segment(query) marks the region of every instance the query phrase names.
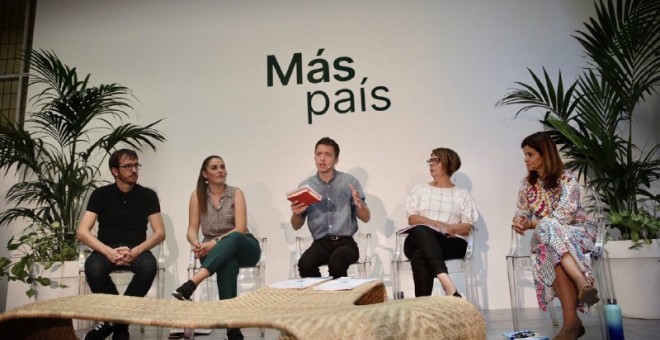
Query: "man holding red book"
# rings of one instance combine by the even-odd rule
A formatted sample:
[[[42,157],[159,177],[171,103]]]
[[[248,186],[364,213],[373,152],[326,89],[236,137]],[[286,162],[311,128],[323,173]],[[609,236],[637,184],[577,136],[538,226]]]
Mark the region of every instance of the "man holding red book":
[[[353,236],[358,231],[357,218],[366,223],[370,220],[370,212],[365,202],[365,195],[359,182],[354,176],[335,170],[340,150],[338,144],[329,137],[325,137],[316,142],[314,159],[317,169],[317,174],[303,181],[300,186],[307,185],[322,196],[321,201],[310,205],[294,200],[291,205],[292,214],[291,219],[291,225],[296,230],[300,229],[306,220],[314,241],[310,247],[302,255],[298,263],[299,272],[301,277],[321,277],[319,266],[327,264],[329,268],[329,274],[334,278],[345,277],[349,266],[357,261],[359,257],[359,250]]]

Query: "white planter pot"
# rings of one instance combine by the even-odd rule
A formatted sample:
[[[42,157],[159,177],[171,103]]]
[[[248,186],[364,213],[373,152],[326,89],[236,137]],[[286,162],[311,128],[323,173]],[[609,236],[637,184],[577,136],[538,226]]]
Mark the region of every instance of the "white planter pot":
[[[78,295],[79,293],[79,261],[66,261],[54,263],[47,271],[41,263],[36,264],[31,268],[33,276],[40,273],[42,277],[51,279],[51,285],[47,286],[43,286],[37,283],[33,283],[32,287],[36,290],[35,301],[42,301],[59,298]],[[85,329],[89,328],[94,324],[86,320],[74,320],[73,325],[75,330]]]
[[[49,269],[45,270],[42,264],[38,263],[33,266],[32,270],[33,276],[41,274],[40,275],[51,280],[51,286],[43,286],[37,283],[33,284],[33,288],[37,291],[35,298],[36,301],[40,301],[70,296],[78,295],[79,291],[79,265],[78,261],[66,261],[64,262],[58,262],[54,264]]]
[[[608,241],[605,247],[609,257],[612,275],[612,281],[616,298],[624,317],[647,319],[660,319],[660,305],[657,300],[660,290],[660,240],[656,239],[649,245],[645,245],[640,249],[629,249],[633,241]]]

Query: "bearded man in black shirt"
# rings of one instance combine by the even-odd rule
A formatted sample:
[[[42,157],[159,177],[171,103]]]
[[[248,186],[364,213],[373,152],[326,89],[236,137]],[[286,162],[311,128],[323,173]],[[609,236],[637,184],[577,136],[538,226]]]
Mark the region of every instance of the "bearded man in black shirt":
[[[157,194],[152,190],[137,184],[139,170],[141,166],[134,150],[122,149],[114,152],[109,159],[109,167],[115,179],[115,183],[100,187],[93,191],[89,199],[86,211],[83,215],[77,230],[77,238],[93,250],[85,263],[85,273],[88,284],[92,292],[119,295],[118,291],[110,276],[111,272],[117,270],[130,270],[135,274],[123,295],[143,297],[149,291],[157,272],[157,260],[150,250],[165,239],[165,230]],[[113,340],[129,338],[128,325],[102,322],[85,336],[85,339],[103,339],[113,333]],[[94,236],[91,231],[98,220],[98,237]],[[147,238],[147,225],[151,226],[153,233]]]

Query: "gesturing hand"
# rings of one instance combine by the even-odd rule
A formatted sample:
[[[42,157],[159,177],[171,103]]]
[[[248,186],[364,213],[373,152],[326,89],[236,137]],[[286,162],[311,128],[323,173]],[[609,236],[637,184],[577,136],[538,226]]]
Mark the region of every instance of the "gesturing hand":
[[[364,202],[363,202],[359,193],[352,185],[353,184],[349,184],[350,189],[352,194],[353,199],[357,208],[360,209],[364,207]]]

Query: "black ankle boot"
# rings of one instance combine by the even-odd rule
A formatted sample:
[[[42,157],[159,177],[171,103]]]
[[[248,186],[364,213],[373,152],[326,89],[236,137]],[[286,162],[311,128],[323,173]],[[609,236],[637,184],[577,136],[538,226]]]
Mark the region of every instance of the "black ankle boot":
[[[193,294],[196,288],[196,286],[194,282],[190,280],[188,280],[182,285],[173,292],[172,295],[176,298],[180,300],[186,300],[191,301],[192,294]]]

